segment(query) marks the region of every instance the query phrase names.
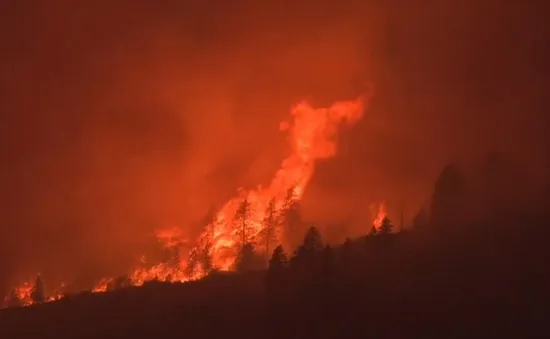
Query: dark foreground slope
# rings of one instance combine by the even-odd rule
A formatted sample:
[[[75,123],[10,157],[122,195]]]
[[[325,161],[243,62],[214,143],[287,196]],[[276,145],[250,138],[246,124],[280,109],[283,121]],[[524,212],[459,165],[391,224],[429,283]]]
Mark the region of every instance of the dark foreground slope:
[[[156,282],[147,284],[141,287],[133,287],[107,293],[85,293],[55,302],[29,307],[3,310],[0,317],[0,338],[34,338],[38,337],[59,338],[119,338],[123,335],[139,335],[154,338],[161,336],[178,337],[200,337],[226,331],[230,333],[240,333],[243,320],[252,325],[260,321],[259,312],[262,308],[263,274],[252,273],[236,276],[219,276],[192,283],[174,284]]]
[[[154,338],[166,337],[197,338],[340,338],[344,337],[397,338],[453,337],[468,338],[516,338],[545,337],[549,295],[546,229],[545,220],[524,220],[524,226],[498,225],[499,232],[493,232],[496,228],[478,228],[478,232],[464,232],[450,236],[433,236],[421,231],[405,232],[395,236],[358,239],[348,249],[338,248],[331,268],[310,279],[282,279],[280,283],[266,289],[264,271],[230,275],[215,275],[202,281],[184,284],[151,283],[139,288],[131,288],[104,294],[86,294],[52,303],[25,308],[4,310],[0,314],[0,338],[118,338],[134,336]]]

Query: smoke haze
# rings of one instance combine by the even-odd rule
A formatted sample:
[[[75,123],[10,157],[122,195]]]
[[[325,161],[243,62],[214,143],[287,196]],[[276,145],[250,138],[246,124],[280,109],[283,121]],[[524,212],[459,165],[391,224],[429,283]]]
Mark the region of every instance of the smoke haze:
[[[330,236],[339,237],[368,230],[369,204],[388,200],[391,215],[404,210],[407,220],[429,197],[434,179],[445,164],[451,161],[475,162],[488,151],[497,150],[513,155],[515,161],[526,165],[524,185],[546,180],[544,100],[548,68],[541,48],[546,37],[534,8],[469,1],[431,1],[416,5],[401,3],[351,1],[283,3],[275,1],[193,2],[100,1],[84,6],[68,0],[15,2],[0,5],[0,88],[1,182],[0,273],[4,282],[41,271],[59,279],[70,277],[84,281],[121,272],[154,247],[153,229],[167,225],[182,225],[191,236],[200,232],[204,215],[233,195],[236,189],[268,182],[286,153],[285,137],[278,129],[280,121],[286,119],[291,105],[304,98],[318,106],[360,95],[367,81],[374,81],[376,96],[362,122],[341,134],[338,156],[320,164],[304,199],[304,218],[338,224],[350,219],[354,228],[333,230]]]

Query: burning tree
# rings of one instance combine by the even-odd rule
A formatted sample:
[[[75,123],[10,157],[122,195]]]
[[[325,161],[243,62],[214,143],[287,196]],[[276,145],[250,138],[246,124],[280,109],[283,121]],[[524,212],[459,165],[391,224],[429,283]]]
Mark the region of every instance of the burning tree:
[[[292,187],[287,190],[287,194],[284,201],[282,215],[282,221],[285,231],[285,235],[288,242],[293,247],[296,243],[296,239],[299,229],[301,222],[301,217],[295,187]]]
[[[250,204],[247,198],[242,201],[237,210],[234,217],[235,227],[237,233],[240,239],[240,243],[241,247],[243,247],[251,242],[252,232],[251,226],[249,222],[250,214]]]
[[[211,272],[214,268],[212,255],[211,252],[212,244],[211,242],[207,242],[203,247],[201,252],[200,261],[201,266],[204,273],[207,274]]]
[[[200,263],[200,256],[198,250],[198,248],[193,248],[190,252],[187,259],[187,262],[185,270],[185,274],[190,277],[194,276],[197,271],[198,267]]]
[[[240,246],[234,266],[236,271],[241,272],[255,268],[257,263],[257,259],[252,242],[253,234],[253,228],[250,222],[250,203],[246,197],[241,203],[237,209],[233,219],[235,223],[235,230],[240,240]]]
[[[214,268],[212,249],[214,243],[215,227],[217,220],[215,216],[211,223],[206,228],[198,244],[191,249],[187,258],[187,264],[184,273],[189,277],[195,277],[198,273],[207,274],[211,272]]]
[[[211,272],[214,269],[212,253],[212,248],[214,243],[215,231],[215,227],[217,220],[215,216],[214,219],[208,226],[206,231],[205,236],[202,240],[202,243],[199,250],[199,256],[198,260],[204,273],[207,274]]]
[[[269,203],[267,207],[265,213],[263,234],[264,232],[265,250],[267,259],[270,252],[270,247],[276,240],[276,230],[279,223],[279,216],[278,212],[276,208],[276,202],[275,198],[272,198]]]

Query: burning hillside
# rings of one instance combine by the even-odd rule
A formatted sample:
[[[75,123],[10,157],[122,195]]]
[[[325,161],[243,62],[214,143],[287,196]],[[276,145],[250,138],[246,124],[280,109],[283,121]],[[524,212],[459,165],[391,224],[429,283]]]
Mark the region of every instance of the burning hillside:
[[[247,247],[255,252],[259,258],[265,258],[279,243],[291,249],[296,246],[296,241],[302,237],[305,229],[299,213],[300,201],[315,170],[316,160],[330,158],[336,154],[338,130],[341,124],[351,125],[360,120],[369,103],[371,91],[354,100],[336,102],[327,108],[316,108],[304,101],[292,107],[290,121],[281,122],[280,130],[286,132],[291,153],[283,161],[269,184],[251,189],[239,189],[235,197],[224,204],[197,239],[187,239],[178,227],[158,229],[156,235],[158,240],[170,254],[170,259],[149,267],[136,269],[122,279],[107,278],[98,283],[92,291],[98,292],[105,291],[112,285],[140,285],[149,280],[172,281],[181,282],[201,278],[213,270],[230,270],[234,268],[240,251]],[[19,300],[22,305],[32,304],[32,284],[27,282],[15,289],[9,298]],[[46,300],[55,300],[58,296],[50,296]],[[181,245],[192,244],[191,250]]]

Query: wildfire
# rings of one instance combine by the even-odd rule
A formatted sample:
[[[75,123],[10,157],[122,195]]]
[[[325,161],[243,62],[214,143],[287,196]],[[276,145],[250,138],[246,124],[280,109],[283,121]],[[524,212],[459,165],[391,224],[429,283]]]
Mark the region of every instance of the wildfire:
[[[104,279],[93,288],[92,292],[102,292],[108,290],[111,284],[141,285],[145,282],[151,280],[182,282],[202,278],[208,271],[203,262],[193,267],[188,267],[193,255],[207,254],[211,259],[211,266],[219,270],[230,270],[235,262],[239,245],[243,242],[258,243],[265,232],[265,222],[269,208],[282,209],[290,202],[296,202],[300,200],[314,172],[316,160],[335,156],[337,149],[337,139],[338,129],[341,124],[353,124],[361,119],[370,98],[370,92],[356,100],[340,101],[327,108],[315,108],[305,101],[297,104],[291,110],[291,121],[285,121],[280,124],[280,130],[287,132],[290,149],[290,155],[285,159],[269,184],[265,186],[260,185],[253,189],[240,189],[234,198],[225,203],[196,241],[190,241],[183,236],[183,232],[178,227],[159,229],[156,233],[157,239],[168,249],[173,249],[176,262],[163,262],[148,268],[138,268],[125,277],[126,281],[118,281],[112,278]],[[28,304],[32,303],[30,296],[32,284],[26,283],[16,289],[18,296]],[[278,229],[274,234],[273,244],[286,242],[284,230]],[[378,215],[374,223],[378,226],[385,214],[385,206],[381,205]],[[190,253],[182,253],[180,244],[194,244]],[[237,232],[235,225],[238,221],[243,223],[243,232]],[[246,213],[246,217],[239,221],[235,219],[238,214]],[[256,247],[257,252],[262,251]]]
[[[376,228],[377,230],[381,226],[384,219],[385,218],[387,217],[387,211],[386,204],[385,202],[381,202],[378,207],[378,211],[376,212],[376,216],[373,222],[373,224]]]
[[[32,296],[34,285],[29,282],[25,282],[14,289],[13,289],[12,293],[5,298],[3,302],[3,306],[8,307],[13,305],[22,306],[28,306],[34,303]],[[56,292],[50,295],[45,297],[44,301],[49,302],[61,299],[63,296],[63,294]],[[61,288],[65,288],[64,284],[61,284]]]

